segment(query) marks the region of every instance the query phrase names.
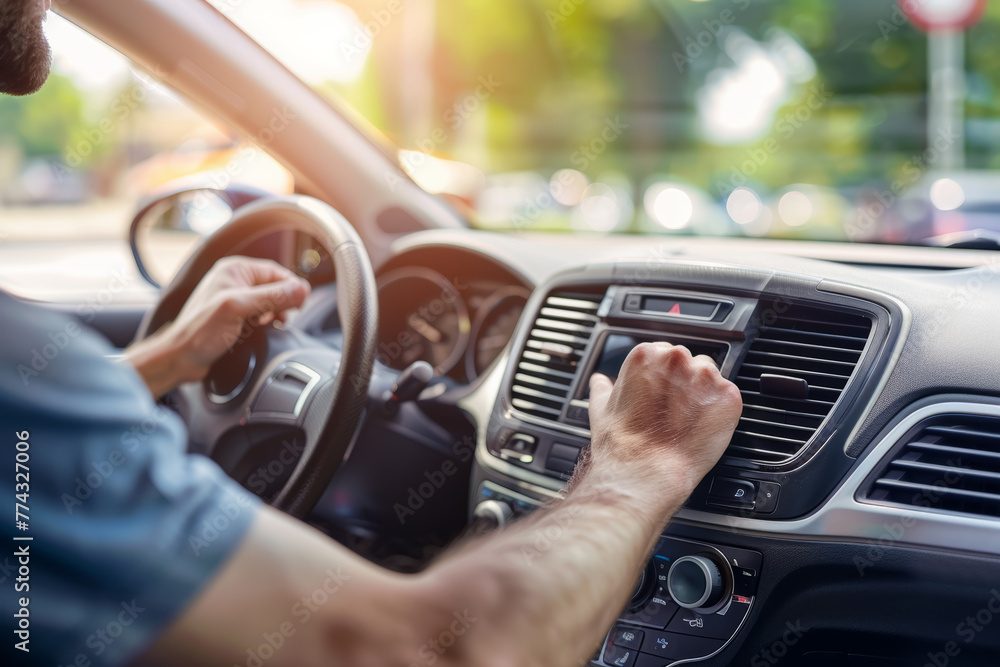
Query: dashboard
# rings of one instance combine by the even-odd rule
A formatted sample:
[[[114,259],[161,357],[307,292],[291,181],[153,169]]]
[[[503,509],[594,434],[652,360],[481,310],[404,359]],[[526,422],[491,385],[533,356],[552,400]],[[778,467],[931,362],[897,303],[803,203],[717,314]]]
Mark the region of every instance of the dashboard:
[[[558,499],[589,440],[587,380],[594,371],[614,376],[631,347],[645,340],[667,340],[711,357],[741,391],[745,409],[727,452],[665,529],[610,633],[596,641],[591,665],[603,667],[664,667],[675,664],[900,667],[949,664],[996,666],[1000,648],[1000,362],[1000,278],[994,254],[972,251],[808,245],[781,245],[672,239],[653,246],[647,238],[505,236],[456,230],[414,233],[400,239],[376,272],[380,300],[379,381],[387,388],[398,372],[418,360],[431,364],[450,408],[442,412],[430,399],[405,407],[398,419],[371,424],[363,437],[371,443],[351,461],[353,478],[330,492],[336,500],[380,483],[389,495],[426,481],[385,466],[385,460],[411,460],[410,470],[441,469],[454,451],[467,451],[461,428],[474,429],[469,484],[433,495],[434,510],[418,516],[429,527],[465,500],[459,519],[501,525]],[[288,263],[316,280],[326,263],[302,240],[289,247]],[[415,456],[417,441],[437,451],[432,467]],[[364,508],[370,520],[382,504],[374,497]],[[801,257],[805,248],[826,258]]]
[[[461,405],[478,430],[468,516],[501,525],[558,498],[589,439],[587,379],[596,370],[614,376],[629,350],[643,340],[667,340],[713,358],[744,396],[744,412],[727,452],[667,528],[638,579],[627,606],[592,658],[593,666],[660,667],[677,664],[783,664],[824,667],[932,665],[959,649],[964,665],[995,665],[1000,651],[1000,624],[982,626],[967,643],[955,631],[961,620],[987,608],[1000,575],[1000,363],[988,350],[1000,349],[1000,286],[994,262],[979,254],[969,268],[952,268],[925,254],[883,249],[879,263],[867,248],[836,263],[676,240],[651,249],[648,239],[516,238],[458,232],[436,232],[409,236],[393,260],[411,265],[420,253],[428,259],[466,255],[468,262],[504,272],[532,294],[497,340],[508,339],[496,359],[471,376]]]

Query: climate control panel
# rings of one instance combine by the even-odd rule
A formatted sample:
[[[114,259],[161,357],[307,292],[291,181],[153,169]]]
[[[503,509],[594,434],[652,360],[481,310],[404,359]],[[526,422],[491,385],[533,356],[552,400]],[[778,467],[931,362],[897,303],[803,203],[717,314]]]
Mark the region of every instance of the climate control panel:
[[[611,667],[664,667],[680,661],[693,661],[707,658],[719,652],[733,639],[748,617],[755,598],[763,559],[759,553],[732,547],[715,545],[662,536],[651,560],[640,577],[626,611],[612,629],[593,664]]]

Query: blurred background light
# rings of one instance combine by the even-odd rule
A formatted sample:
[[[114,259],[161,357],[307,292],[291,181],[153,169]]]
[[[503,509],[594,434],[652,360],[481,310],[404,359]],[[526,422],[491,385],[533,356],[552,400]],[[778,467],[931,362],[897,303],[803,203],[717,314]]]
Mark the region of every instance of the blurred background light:
[[[581,172],[574,169],[563,169],[554,173],[550,180],[550,190],[554,199],[565,206],[574,206],[580,203],[589,182],[587,176]]]
[[[813,207],[812,203],[807,195],[797,190],[791,190],[783,195],[780,199],[778,205],[778,213],[782,221],[789,226],[796,227],[803,225],[810,220],[813,214]]]
[[[965,200],[965,193],[962,187],[954,180],[950,178],[938,178],[930,187],[929,194],[931,201],[935,207],[942,211],[949,211],[954,210],[961,206]]]
[[[690,223],[694,211],[692,199],[687,193],[677,187],[659,186],[654,185],[647,190],[644,199],[644,205],[648,214],[652,218],[666,229],[675,230],[683,229]]]
[[[750,189],[745,187],[741,187],[734,190],[729,196],[726,203],[726,209],[730,216],[737,224],[744,225],[751,223],[759,217],[763,208],[761,200],[757,193]]]

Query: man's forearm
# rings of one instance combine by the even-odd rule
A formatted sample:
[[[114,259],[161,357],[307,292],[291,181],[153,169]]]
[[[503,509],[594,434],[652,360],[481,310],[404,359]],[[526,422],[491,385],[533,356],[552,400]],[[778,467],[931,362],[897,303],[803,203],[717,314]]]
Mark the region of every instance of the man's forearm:
[[[627,488],[629,476],[606,468],[585,473],[564,500],[487,538],[475,541],[435,564],[425,577],[430,581],[437,603],[478,619],[464,644],[475,656],[454,652],[448,664],[482,664],[492,650],[501,651],[515,665],[579,665],[589,657],[626,603],[639,573],[665,524],[691,491],[682,473],[653,487],[647,479],[634,489]],[[449,609],[438,610],[447,619]]]

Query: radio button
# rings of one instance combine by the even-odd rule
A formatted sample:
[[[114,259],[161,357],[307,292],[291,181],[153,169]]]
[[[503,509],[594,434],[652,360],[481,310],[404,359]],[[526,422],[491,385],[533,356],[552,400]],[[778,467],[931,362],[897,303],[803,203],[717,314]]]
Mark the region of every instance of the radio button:
[[[622,648],[634,649],[638,651],[641,645],[644,633],[639,630],[619,626],[614,629],[612,641],[612,645]]]
[[[682,634],[718,639],[728,639],[734,635],[749,609],[749,604],[734,602],[728,607],[725,615],[716,614],[700,614],[692,610],[681,609],[667,626],[667,630]]]
[[[753,507],[756,499],[757,491],[756,485],[751,481],[718,476],[713,478],[709,492],[709,501],[736,507]]]
[[[644,653],[671,659],[699,658],[709,656],[723,646],[724,640],[697,637],[669,632],[648,632],[645,638],[641,650]]]

